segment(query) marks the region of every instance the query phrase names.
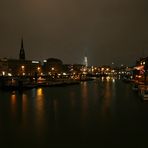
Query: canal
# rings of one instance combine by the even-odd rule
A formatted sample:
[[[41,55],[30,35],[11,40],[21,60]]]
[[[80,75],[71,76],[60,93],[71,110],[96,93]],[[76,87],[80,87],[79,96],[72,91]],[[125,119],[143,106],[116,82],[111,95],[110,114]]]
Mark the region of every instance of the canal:
[[[81,84],[62,87],[55,87],[39,88],[23,91],[25,92],[9,91],[0,91],[0,144],[9,147],[46,147],[52,145],[64,144],[65,145],[96,145],[104,147],[114,146],[121,147],[144,147],[147,145],[148,133],[148,102],[142,102],[137,93],[132,91],[130,84],[125,83],[121,80],[114,78],[101,79],[97,79],[93,81],[83,82]]]

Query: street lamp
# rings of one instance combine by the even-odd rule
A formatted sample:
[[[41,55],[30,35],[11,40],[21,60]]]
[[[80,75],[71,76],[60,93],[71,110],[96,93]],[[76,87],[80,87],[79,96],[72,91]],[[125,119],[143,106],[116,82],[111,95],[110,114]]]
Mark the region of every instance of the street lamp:
[[[53,67],[51,67],[51,74],[54,79],[55,72],[55,68]]]
[[[22,75],[25,75],[24,69],[25,71],[25,66],[23,64],[21,67]]]
[[[25,67],[25,66],[23,64],[21,67],[23,71]]]
[[[37,67],[37,70],[40,71],[40,67]]]
[[[40,71],[41,69],[38,65],[37,70],[38,74],[40,74]]]

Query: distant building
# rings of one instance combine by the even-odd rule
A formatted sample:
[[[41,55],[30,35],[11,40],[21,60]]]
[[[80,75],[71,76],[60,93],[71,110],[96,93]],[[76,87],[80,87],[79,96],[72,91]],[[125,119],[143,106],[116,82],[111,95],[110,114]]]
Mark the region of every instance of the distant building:
[[[43,61],[44,62],[43,67],[44,73],[47,75],[52,75],[55,74],[53,75],[61,73],[63,69],[63,63],[60,59],[54,58],[49,58]]]
[[[143,57],[145,58],[140,58],[140,59],[136,61],[136,66],[134,68],[135,70],[133,72],[134,78],[138,78],[143,79],[143,82],[145,78],[145,82],[147,80],[148,82],[148,57]]]
[[[0,59],[0,75],[18,76],[28,76],[32,75],[33,76],[36,72],[39,75],[43,74],[42,73],[42,66],[40,61],[24,60],[13,59],[9,59],[5,58],[6,59]]]
[[[63,67],[63,71],[69,74],[81,74],[83,70],[83,69],[85,66],[86,65],[78,64],[64,64]]]
[[[26,60],[25,57],[25,51],[23,45],[23,38],[21,41],[21,47],[19,55],[19,59],[12,59],[4,58],[0,59],[0,75],[18,76],[22,76],[35,75],[36,72],[37,74],[40,75],[42,74],[42,66],[40,61],[32,60]]]
[[[0,58],[0,76],[5,75],[9,74],[8,73],[8,66],[7,59],[6,58],[2,58],[1,60]]]

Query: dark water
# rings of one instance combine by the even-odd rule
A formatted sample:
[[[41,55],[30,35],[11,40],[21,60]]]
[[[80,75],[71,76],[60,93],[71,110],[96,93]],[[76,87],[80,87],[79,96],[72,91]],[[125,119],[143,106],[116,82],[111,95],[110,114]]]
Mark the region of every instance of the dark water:
[[[75,145],[85,144],[86,145],[97,145],[101,147],[106,147],[114,146],[121,147],[148,147],[148,103],[141,101],[137,93],[133,92],[130,85],[116,79],[111,79],[109,80],[97,80],[89,82],[84,82],[79,85],[68,86],[64,87],[58,87],[42,88],[27,90],[22,93],[16,92],[4,92],[0,91],[0,144],[9,147],[47,147],[54,144]]]

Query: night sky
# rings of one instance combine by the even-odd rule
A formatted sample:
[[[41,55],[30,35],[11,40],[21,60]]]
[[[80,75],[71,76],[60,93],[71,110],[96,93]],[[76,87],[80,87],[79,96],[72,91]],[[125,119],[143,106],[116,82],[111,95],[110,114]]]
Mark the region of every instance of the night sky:
[[[27,59],[41,60],[53,57],[61,59],[65,63],[82,63],[84,55],[87,54],[89,65],[110,65],[113,61],[116,65],[127,64],[129,65],[134,64],[137,58],[148,55],[148,0],[0,0],[0,57],[18,58],[22,35],[24,39],[24,46]]]

